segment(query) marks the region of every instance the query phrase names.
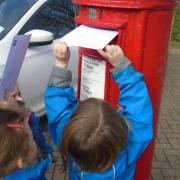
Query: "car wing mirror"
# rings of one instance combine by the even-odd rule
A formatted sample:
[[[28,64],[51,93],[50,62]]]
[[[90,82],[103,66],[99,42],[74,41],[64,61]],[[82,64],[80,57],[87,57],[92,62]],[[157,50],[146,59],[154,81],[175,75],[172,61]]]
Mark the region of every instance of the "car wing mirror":
[[[54,41],[54,37],[53,33],[50,32],[45,30],[34,29],[34,30],[29,31],[26,33],[24,34],[28,35],[26,34],[31,34],[31,37],[29,47],[38,46],[40,46],[52,44],[53,39]]]

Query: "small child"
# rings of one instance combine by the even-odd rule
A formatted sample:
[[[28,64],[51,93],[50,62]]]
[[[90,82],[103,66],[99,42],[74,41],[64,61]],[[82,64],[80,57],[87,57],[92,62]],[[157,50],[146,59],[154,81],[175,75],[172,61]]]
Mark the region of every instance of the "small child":
[[[45,138],[39,126],[40,120],[40,118],[35,115],[35,113],[28,108],[27,109],[29,116],[29,124],[33,134],[33,137],[36,143],[40,153],[37,154],[41,155],[37,158],[42,159],[52,159],[50,160],[55,161],[55,158],[53,154],[51,145],[47,143]],[[24,106],[25,108],[25,103],[22,98],[21,96],[21,92],[19,88],[18,84],[17,84],[14,90],[10,95],[15,98],[17,102],[20,106]]]
[[[56,57],[56,61],[48,85],[45,95],[46,111],[47,111],[49,128],[50,133],[55,143],[60,149],[63,162],[63,169],[68,172],[70,180],[121,180],[130,180],[134,179],[134,174],[137,161],[148,145],[153,137],[152,124],[152,107],[146,86],[143,79],[143,75],[135,70],[128,59],[124,57],[123,53],[120,47],[116,45],[107,45],[104,52],[103,50],[98,50],[101,56],[111,63],[114,67],[111,73],[114,81],[118,84],[120,91],[119,104],[122,108],[117,111],[106,102],[102,100],[94,98],[90,98],[78,104],[75,95],[73,88],[70,85],[72,77],[71,76],[71,72],[67,70],[67,68],[69,57],[69,50],[66,43],[59,43],[54,45],[54,53]]]
[[[17,95],[15,91],[13,94],[7,96],[5,100],[0,102],[0,178],[7,180],[17,180],[22,179],[20,180],[35,179],[45,179],[45,174],[46,170],[50,167],[51,163],[49,156],[44,160],[38,162],[37,157],[37,146],[35,141],[36,137],[34,134],[39,134],[39,126],[37,129],[37,123],[35,122],[36,125],[33,126],[33,134],[29,124],[34,123],[32,119],[35,116],[31,114],[29,110],[23,106],[18,104],[17,100],[23,101]],[[44,152],[46,156],[51,150],[47,143],[44,144],[45,140],[43,138],[43,145],[47,148],[43,148],[49,152]],[[39,136],[42,136],[41,131]],[[42,138],[41,137],[40,142],[42,142]]]

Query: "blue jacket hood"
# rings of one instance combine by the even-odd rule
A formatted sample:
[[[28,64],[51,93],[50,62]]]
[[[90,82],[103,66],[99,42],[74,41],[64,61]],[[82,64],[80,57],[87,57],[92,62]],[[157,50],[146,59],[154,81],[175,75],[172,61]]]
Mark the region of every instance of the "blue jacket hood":
[[[44,160],[42,161],[37,163],[33,165],[26,168],[20,169],[16,171],[13,172],[7,176],[2,179],[4,180],[21,180],[19,179],[24,180],[46,180],[45,175],[46,170],[51,167],[51,161],[49,160]]]

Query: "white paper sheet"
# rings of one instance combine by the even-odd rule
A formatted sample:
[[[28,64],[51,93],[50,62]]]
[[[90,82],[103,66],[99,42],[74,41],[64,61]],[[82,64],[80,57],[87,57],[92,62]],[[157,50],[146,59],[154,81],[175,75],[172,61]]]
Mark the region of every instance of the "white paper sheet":
[[[78,27],[70,32],[60,39],[61,42],[65,42],[69,45],[67,46],[78,46],[93,49],[102,49],[114,38],[118,35],[118,32],[113,30],[109,30],[97,28],[88,27],[88,26],[81,25]]]

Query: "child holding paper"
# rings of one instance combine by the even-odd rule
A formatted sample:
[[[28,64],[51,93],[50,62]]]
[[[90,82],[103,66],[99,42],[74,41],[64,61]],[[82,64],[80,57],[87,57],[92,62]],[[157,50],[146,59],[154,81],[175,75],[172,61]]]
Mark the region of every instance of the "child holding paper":
[[[98,50],[102,57],[107,59],[114,67],[112,71],[112,77],[119,86],[121,94],[119,98],[119,105],[123,107],[118,112],[106,102],[102,100],[94,98],[90,98],[78,104],[73,88],[70,86],[71,80],[71,72],[67,70],[67,68],[69,57],[69,50],[66,43],[54,44],[54,53],[56,57],[56,62],[51,75],[45,95],[46,108],[50,133],[55,143],[60,150],[63,162],[63,167],[64,171],[68,171],[70,180],[111,180],[109,179],[125,180],[134,179],[134,175],[136,164],[136,162],[149,144],[153,136],[152,127],[152,107],[146,86],[143,79],[143,75],[135,70],[128,59],[124,57],[122,50],[119,46],[111,45],[106,46],[105,51],[101,50]]]
[[[47,143],[39,127],[39,118],[35,116],[33,112],[29,109],[25,107],[25,104],[20,96],[20,91],[17,85],[15,89],[11,94],[6,94],[6,98],[4,98],[4,91],[8,89],[13,90],[17,80],[20,70],[30,39],[30,35],[27,36],[16,36],[13,41],[6,64],[3,75],[2,80],[0,83],[0,142],[0,177],[3,177],[3,179],[26,179],[45,179],[44,175],[46,170],[54,159],[51,146]],[[37,159],[37,148],[39,148],[43,155],[39,161],[39,163]],[[11,74],[8,73],[11,72]]]

